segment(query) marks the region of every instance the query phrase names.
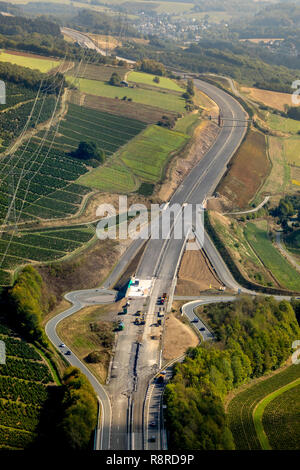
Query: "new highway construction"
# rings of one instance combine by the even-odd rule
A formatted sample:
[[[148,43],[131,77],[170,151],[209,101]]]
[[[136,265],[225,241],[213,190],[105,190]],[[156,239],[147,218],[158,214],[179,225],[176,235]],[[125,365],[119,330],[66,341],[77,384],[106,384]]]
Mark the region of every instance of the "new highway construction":
[[[99,449],[129,450],[160,449],[166,446],[165,439],[161,437],[161,411],[156,411],[156,418],[154,422],[145,418],[145,398],[149,396],[149,384],[153,378],[164,366],[161,352],[163,332],[163,321],[157,326],[158,316],[161,311],[165,313],[171,309],[179,265],[184,252],[187,236],[176,239],[173,235],[179,219],[178,214],[172,218],[169,237],[145,240],[141,238],[133,241],[110,275],[99,290],[69,296],[68,300],[73,301],[73,307],[51,320],[45,330],[56,348],[61,341],[55,330],[57,323],[66,316],[93,302],[98,304],[114,301],[115,291],[110,291],[142,246],[146,243],[145,249],[137,267],[136,276],[140,283],[148,283],[144,295],[132,296],[123,322],[124,330],[119,333],[112,365],[113,372],[108,385],[102,387],[83,364],[73,356],[68,358],[70,362],[83,370],[88,376],[101,402],[100,433],[95,445]],[[203,204],[206,198],[212,194],[225,171],[228,163],[244,138],[247,127],[247,116],[241,105],[230,95],[214,86],[196,79],[194,85],[218,105],[223,121],[227,119],[230,125],[222,126],[212,147],[192,170],[176,190],[169,203],[180,205],[182,211],[186,205]],[[207,234],[197,233],[194,217],[190,226],[200,246],[205,252],[223,285],[236,292],[239,287]],[[151,407],[161,410],[161,388],[151,393]],[[139,311],[144,312],[144,322],[136,321],[135,315]],[[158,301],[163,295],[166,300],[163,309]],[[216,302],[224,299],[216,296]]]

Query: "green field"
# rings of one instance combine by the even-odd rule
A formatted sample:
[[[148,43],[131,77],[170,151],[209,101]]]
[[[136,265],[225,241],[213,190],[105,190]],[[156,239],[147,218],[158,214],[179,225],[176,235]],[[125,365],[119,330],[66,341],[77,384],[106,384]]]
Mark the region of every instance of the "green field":
[[[79,142],[89,140],[95,142],[100,148],[104,150],[107,156],[111,155],[145,128],[147,125],[135,119],[126,118],[95,110],[69,103],[68,106],[68,113],[61,122],[59,128],[59,132],[55,137],[54,142],[54,146],[58,149],[68,152],[73,149],[77,148]],[[52,138],[52,132],[48,137],[49,142]],[[39,136],[43,137],[44,133],[42,131]]]
[[[266,404],[262,418],[262,424],[268,439],[270,447],[275,450],[299,450],[300,434],[300,378],[298,381],[287,385],[284,389],[280,389],[272,394],[270,403]]]
[[[284,149],[284,139],[282,138],[271,136],[267,136],[268,150],[268,154],[272,164],[271,170],[262,187],[258,194],[260,201],[262,197],[261,193],[266,194],[279,194],[286,190],[290,183],[290,168],[287,163],[285,154]]]
[[[0,55],[0,61],[5,62],[9,62],[20,66],[27,67],[32,69],[36,69],[44,73],[48,72],[50,70],[59,66],[60,62],[55,60],[46,59],[35,57],[30,57],[12,54],[1,52]]]
[[[178,120],[177,121],[175,125],[174,130],[188,135],[192,135],[194,130],[196,126],[200,124],[200,118],[199,113],[191,113],[186,115]]]
[[[253,385],[248,387],[244,390],[240,391],[230,402],[227,409],[228,422],[235,441],[237,450],[259,450],[262,448],[256,430],[253,418],[253,413],[257,404],[268,395],[299,378],[300,370],[300,365],[292,365],[283,371],[276,374],[262,381],[259,381]],[[265,431],[269,434],[269,425],[265,427]],[[289,429],[289,432],[294,432],[293,429]],[[284,432],[280,438],[283,440]],[[274,410],[276,403],[274,400]],[[280,396],[285,397],[284,394]]]
[[[300,276],[297,272],[279,252],[272,243],[268,237],[267,226],[267,222],[265,221],[247,223],[245,230],[245,235],[248,241],[265,265],[272,273],[281,285],[286,288],[293,290],[300,291]]]
[[[117,98],[121,99],[124,97],[130,98],[135,102],[152,106],[180,113],[185,113],[185,100],[179,96],[160,91],[155,91],[143,89],[135,88],[118,87],[112,86],[104,82],[94,80],[82,79],[78,79],[80,91],[86,93],[109,98]]]
[[[284,140],[284,145],[286,157],[287,162],[290,164],[300,166],[300,137],[292,137]]]
[[[264,413],[267,406],[270,414],[270,412],[274,411],[275,418],[277,415],[277,410],[274,406],[273,400],[279,397],[285,396],[285,392],[291,391],[295,387],[300,384],[300,379],[298,378],[297,380],[286,385],[278,389],[261,400],[257,406],[254,410],[253,414],[253,418],[255,429],[261,445],[262,449],[267,450],[271,450],[272,448],[268,439],[268,434],[272,427],[271,423],[267,420],[267,424],[264,418],[266,426],[263,425],[263,421]],[[284,427],[280,429],[277,428],[275,434],[279,439],[284,441],[286,436],[283,436],[285,430]],[[297,415],[297,410],[293,409],[293,414]],[[291,406],[291,403],[288,403],[289,407]],[[287,447],[282,447],[283,449]],[[285,404],[285,400],[283,400]]]
[[[170,156],[174,151],[178,151],[188,140],[189,136],[154,125],[149,127],[127,144],[107,166],[100,167],[81,177],[78,181],[81,184],[106,191],[129,192],[137,188],[142,181],[153,183],[158,182],[162,177],[165,166]]]
[[[293,119],[285,118],[279,115],[275,114],[269,114],[267,119],[267,123],[269,127],[273,130],[280,131],[293,134],[297,134],[300,130],[300,122]]]
[[[184,90],[174,81],[169,78],[163,77],[159,77],[159,83],[154,82],[155,75],[150,74],[146,73],[138,72],[133,71],[128,74],[127,80],[130,82],[144,84],[160,88],[162,88],[174,91],[181,92],[181,94]]]
[[[102,167],[93,170],[89,173],[81,177],[78,182],[86,186],[107,192],[122,193],[132,192],[138,188],[139,184],[132,173],[122,162],[114,160]]]

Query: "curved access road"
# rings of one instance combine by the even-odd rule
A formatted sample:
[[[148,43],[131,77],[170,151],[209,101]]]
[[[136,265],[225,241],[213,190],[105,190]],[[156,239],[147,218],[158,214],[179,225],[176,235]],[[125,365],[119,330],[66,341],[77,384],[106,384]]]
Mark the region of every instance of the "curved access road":
[[[96,449],[108,450],[110,446],[111,418],[111,407],[109,398],[104,388],[83,362],[79,360],[73,352],[67,347],[61,347],[62,341],[57,333],[56,328],[61,321],[77,312],[87,306],[115,302],[117,291],[105,289],[93,289],[89,290],[81,290],[72,292],[65,295],[65,299],[69,301],[73,306],[49,320],[45,327],[45,331],[49,339],[60,353],[66,354],[67,350],[71,351],[71,355],[64,356],[71,365],[79,368],[87,377],[94,389],[96,394],[100,401],[101,424],[100,431],[97,436],[96,443]]]

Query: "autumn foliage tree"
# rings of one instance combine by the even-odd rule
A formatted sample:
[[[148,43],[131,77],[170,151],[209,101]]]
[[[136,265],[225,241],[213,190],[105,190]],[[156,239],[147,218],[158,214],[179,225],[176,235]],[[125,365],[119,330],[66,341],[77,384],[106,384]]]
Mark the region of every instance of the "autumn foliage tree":
[[[87,450],[90,444],[93,432],[96,426],[97,422],[98,407],[97,398],[93,389],[86,377],[82,374],[80,370],[74,367],[69,367],[65,372],[63,379],[64,387],[64,397],[62,402],[63,414],[61,422],[59,426],[59,431],[61,438],[61,445],[71,450]]]

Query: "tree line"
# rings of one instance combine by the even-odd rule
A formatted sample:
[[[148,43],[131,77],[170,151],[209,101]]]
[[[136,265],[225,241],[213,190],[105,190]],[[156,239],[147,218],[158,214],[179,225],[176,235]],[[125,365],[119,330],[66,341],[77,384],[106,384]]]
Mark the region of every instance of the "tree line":
[[[50,94],[58,94],[62,86],[63,90],[67,85],[66,81],[62,73],[58,73],[54,81],[48,75],[37,70],[33,70],[29,68],[16,65],[6,62],[0,62],[0,79],[14,84],[21,85],[26,88],[35,91],[39,90],[41,85],[41,91]],[[43,81],[42,87],[41,84],[42,79]]]

